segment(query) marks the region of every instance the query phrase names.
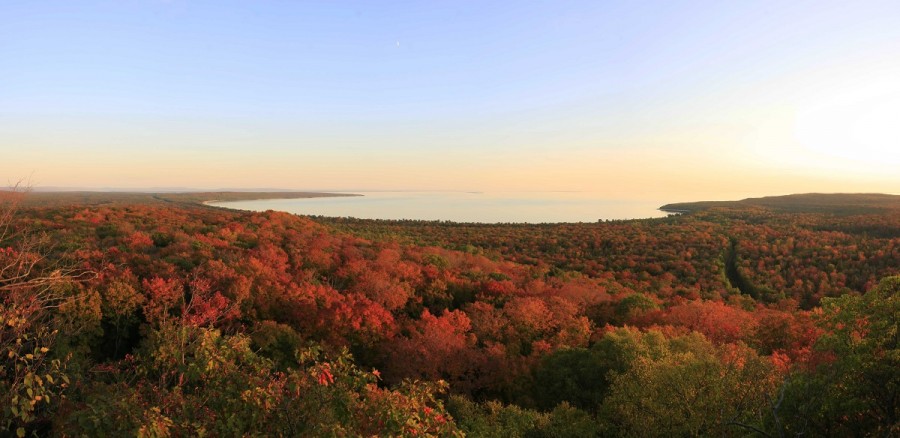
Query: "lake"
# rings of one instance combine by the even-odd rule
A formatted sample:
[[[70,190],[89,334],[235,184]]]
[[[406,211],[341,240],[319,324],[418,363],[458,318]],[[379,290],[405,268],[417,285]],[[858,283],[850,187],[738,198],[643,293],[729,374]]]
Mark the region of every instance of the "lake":
[[[375,192],[353,192],[364,196],[288,199],[279,199],[221,202],[210,202],[209,205],[243,210],[258,211],[274,210],[304,215],[318,215],[336,217],[352,217],[364,219],[389,219],[444,220],[458,222],[504,223],[596,222],[601,219],[632,219],[664,217],[668,214],[657,209],[666,202],[637,201],[605,199],[593,194],[581,192],[402,192],[379,191]]]

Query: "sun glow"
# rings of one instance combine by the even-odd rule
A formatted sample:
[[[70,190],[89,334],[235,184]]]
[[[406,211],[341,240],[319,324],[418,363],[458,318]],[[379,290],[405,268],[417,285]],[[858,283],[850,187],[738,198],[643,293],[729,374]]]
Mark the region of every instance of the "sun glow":
[[[794,135],[798,143],[810,153],[827,159],[848,160],[873,167],[875,170],[900,165],[900,88],[885,92],[885,87],[867,87],[866,91],[836,95],[809,106],[798,112],[795,122]]]

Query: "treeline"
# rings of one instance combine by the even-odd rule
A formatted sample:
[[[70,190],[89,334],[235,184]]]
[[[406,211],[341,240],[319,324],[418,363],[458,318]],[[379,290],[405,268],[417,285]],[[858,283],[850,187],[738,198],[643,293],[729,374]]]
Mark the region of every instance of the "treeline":
[[[0,416],[9,433],[67,436],[139,435],[146,436],[369,436],[374,435],[605,436],[801,434],[888,434],[897,432],[897,328],[899,279],[891,278],[874,287],[868,277],[897,273],[891,238],[813,229],[816,224],[786,216],[765,225],[740,217],[700,216],[593,224],[529,226],[331,220],[328,226],[285,213],[249,213],[197,207],[134,204],[87,208],[70,206],[21,209],[0,242],[2,306],[0,393],[8,403]],[[777,260],[825,257],[844,280],[805,301],[806,289],[777,288],[770,277],[746,272],[751,282],[786,295],[753,299],[728,286],[722,258],[730,236],[736,237],[739,268],[746,273],[745,260],[778,251]],[[762,244],[800,230],[811,248]],[[852,246],[866,258],[815,249],[823,242]],[[795,270],[804,281],[811,272]]]
[[[806,309],[812,309],[824,297],[834,297],[853,291],[869,291],[882,277],[900,274],[900,214],[847,215],[778,213],[752,208],[740,210],[716,210],[660,219],[582,224],[537,225],[519,224],[463,224],[422,221],[378,221],[341,218],[315,218],[320,223],[372,239],[441,246],[536,266],[548,265],[560,273],[573,272],[593,278],[610,279],[635,290],[648,291],[664,301],[675,297],[729,300],[739,287],[728,280],[726,270],[729,246],[734,243],[736,268],[756,300],[773,304],[787,299]]]

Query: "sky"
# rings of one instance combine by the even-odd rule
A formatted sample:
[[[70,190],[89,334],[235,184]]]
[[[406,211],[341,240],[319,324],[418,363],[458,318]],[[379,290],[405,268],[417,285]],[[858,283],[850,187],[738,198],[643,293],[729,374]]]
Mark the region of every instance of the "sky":
[[[11,182],[26,179],[36,186],[106,188],[276,188],[310,190],[396,190],[585,191],[612,198],[680,201],[815,192],[900,192],[900,1],[755,1],[751,2],[615,1],[431,1],[353,2],[140,0],[48,1],[2,0],[0,8],[0,176]]]

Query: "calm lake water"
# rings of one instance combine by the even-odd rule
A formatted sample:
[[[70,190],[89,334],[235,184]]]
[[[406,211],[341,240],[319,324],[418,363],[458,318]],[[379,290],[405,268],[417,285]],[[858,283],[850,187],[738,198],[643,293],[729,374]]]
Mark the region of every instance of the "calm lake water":
[[[354,192],[364,196],[294,199],[279,199],[224,202],[210,202],[215,206],[254,211],[276,210],[298,214],[377,219],[445,220],[459,222],[475,222],[488,223],[511,222],[543,223],[550,222],[595,222],[601,219],[629,219],[665,217],[666,213],[657,209],[666,202],[614,200],[605,199],[582,192]]]

